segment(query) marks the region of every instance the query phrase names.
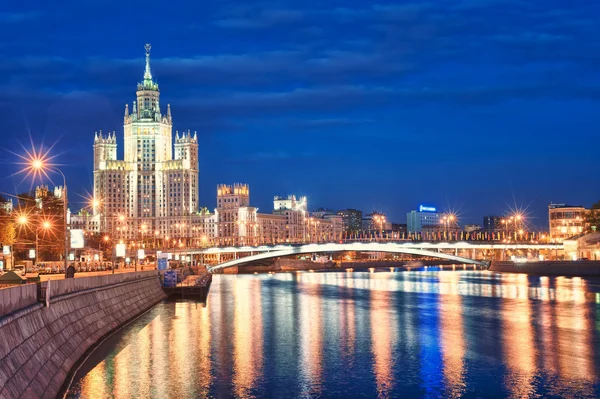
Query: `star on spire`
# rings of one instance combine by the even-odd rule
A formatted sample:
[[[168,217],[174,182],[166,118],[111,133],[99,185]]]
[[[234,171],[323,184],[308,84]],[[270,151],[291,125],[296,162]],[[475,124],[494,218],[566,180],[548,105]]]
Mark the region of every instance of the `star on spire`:
[[[152,76],[150,66],[150,54],[151,46],[148,42],[144,47],[146,51],[146,61],[144,77],[144,81],[151,82],[152,80]]]

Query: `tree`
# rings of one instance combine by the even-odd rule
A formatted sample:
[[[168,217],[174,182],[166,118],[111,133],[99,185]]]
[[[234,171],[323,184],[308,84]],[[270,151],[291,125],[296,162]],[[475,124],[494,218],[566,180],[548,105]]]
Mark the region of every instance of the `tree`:
[[[585,228],[587,232],[598,231],[600,230],[600,201],[593,204],[590,210],[586,212],[585,221]]]
[[[16,231],[14,223],[15,222],[3,220],[0,224],[0,241],[3,245],[10,246],[14,245],[16,238]]]

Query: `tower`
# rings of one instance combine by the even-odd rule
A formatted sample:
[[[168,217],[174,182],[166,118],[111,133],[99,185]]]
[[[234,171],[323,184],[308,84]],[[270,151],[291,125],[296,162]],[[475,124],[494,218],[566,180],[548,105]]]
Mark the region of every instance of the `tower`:
[[[109,187],[109,180],[112,186],[113,182],[112,173],[109,171],[111,168],[110,162],[117,160],[117,146],[115,133],[104,136],[101,129],[99,133],[95,133],[94,138],[93,150],[94,154],[94,181],[93,198],[106,198],[109,191],[112,192],[112,187]],[[98,206],[93,207],[93,214],[104,214],[107,206],[106,201],[100,201]]]
[[[123,120],[124,142],[124,160],[117,160],[117,146],[114,132],[105,137],[101,132],[94,135],[94,200],[100,204],[96,208],[101,215],[99,231],[115,234],[118,239],[143,239],[144,232],[163,237],[172,236],[176,233],[180,236],[189,236],[180,226],[189,226],[190,222],[181,222],[197,214],[198,202],[198,139],[188,131],[181,136],[177,135],[175,146],[175,157],[173,157],[172,121],[171,106],[167,105],[166,114],[161,113],[159,85],[152,79],[150,53],[151,45],[145,44],[145,67],[142,81],[137,84],[136,98],[131,107],[125,105]]]
[[[188,129],[187,133],[183,132],[181,138],[176,131],[175,148],[175,160],[180,160],[182,168],[181,173],[181,182],[183,183],[181,188],[182,194],[182,205],[184,212],[188,214],[193,212],[197,209],[198,199],[198,144],[196,131],[193,136]]]

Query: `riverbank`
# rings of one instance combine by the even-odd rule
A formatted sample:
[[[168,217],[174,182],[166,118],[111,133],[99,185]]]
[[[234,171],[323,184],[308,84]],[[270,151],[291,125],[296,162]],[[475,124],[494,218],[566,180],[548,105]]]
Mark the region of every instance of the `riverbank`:
[[[61,280],[40,283],[41,292],[47,291],[48,295],[40,295],[35,284],[30,284],[2,290],[3,304],[0,320],[0,398],[24,397],[55,398],[72,370],[82,356],[102,338],[128,321],[149,309],[166,297],[160,285],[157,272],[153,271]]]
[[[600,261],[546,261],[521,263],[501,261],[493,261],[489,269],[490,271],[502,273],[522,273],[536,275],[555,276],[578,277],[600,277]]]

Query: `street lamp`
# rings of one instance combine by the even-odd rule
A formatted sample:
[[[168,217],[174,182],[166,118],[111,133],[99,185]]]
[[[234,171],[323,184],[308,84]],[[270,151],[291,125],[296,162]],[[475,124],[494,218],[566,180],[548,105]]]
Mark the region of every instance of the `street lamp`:
[[[43,174],[47,176],[47,172],[52,172],[60,174],[63,179],[63,190],[62,194],[63,198],[63,216],[65,224],[64,231],[65,251],[64,256],[65,278],[67,275],[67,265],[69,254],[69,228],[67,222],[67,179],[61,170],[45,162],[45,157],[34,154],[29,161],[29,169],[36,173]]]
[[[35,245],[33,261],[34,261],[34,266],[38,264],[39,242],[39,233],[41,229],[48,231],[52,226],[49,220],[44,220],[41,224],[34,227],[35,237]],[[29,224],[29,218],[25,215],[21,215],[17,217],[17,222],[20,226],[24,227]]]

